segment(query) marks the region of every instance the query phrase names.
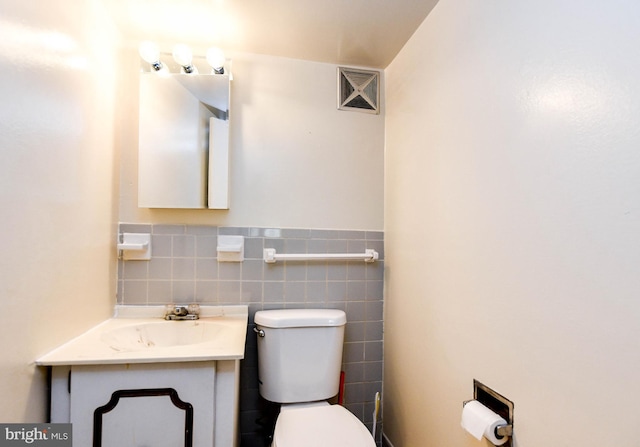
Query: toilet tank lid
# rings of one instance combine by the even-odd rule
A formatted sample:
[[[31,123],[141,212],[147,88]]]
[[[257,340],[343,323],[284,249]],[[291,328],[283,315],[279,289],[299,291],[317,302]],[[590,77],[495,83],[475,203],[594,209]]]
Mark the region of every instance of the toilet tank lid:
[[[272,328],[311,327],[342,326],[346,324],[346,315],[344,311],[336,309],[281,309],[277,310],[269,310],[256,312],[254,320],[257,325]]]

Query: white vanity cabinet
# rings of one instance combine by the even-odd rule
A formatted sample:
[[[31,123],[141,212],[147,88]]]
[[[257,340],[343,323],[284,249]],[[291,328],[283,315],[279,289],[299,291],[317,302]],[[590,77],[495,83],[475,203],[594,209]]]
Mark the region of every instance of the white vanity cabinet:
[[[237,445],[237,426],[239,375],[239,361],[199,362],[141,364],[91,365],[55,366],[52,371],[51,422],[72,422],[74,445],[101,447],[143,446],[168,447],[233,447]]]
[[[213,309],[201,308],[201,319],[189,322],[166,322],[156,316],[140,318],[140,311],[128,309],[136,318],[114,318],[101,324],[36,361],[39,365],[51,367],[51,423],[72,423],[73,444],[85,447],[236,447],[238,443],[238,430],[240,361],[243,357],[247,328],[247,306],[224,306]]]

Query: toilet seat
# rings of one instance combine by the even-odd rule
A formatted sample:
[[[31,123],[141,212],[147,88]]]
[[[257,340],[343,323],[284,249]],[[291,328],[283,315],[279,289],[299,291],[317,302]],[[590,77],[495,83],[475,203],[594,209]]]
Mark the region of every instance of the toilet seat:
[[[272,447],[375,447],[374,440],[364,424],[345,408],[339,405],[324,404],[311,406],[283,406],[280,414],[277,418]]]

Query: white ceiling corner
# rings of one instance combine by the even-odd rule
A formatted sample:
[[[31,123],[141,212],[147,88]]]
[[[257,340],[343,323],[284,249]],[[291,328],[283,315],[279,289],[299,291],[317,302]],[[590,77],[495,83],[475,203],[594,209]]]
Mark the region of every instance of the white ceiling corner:
[[[132,44],[144,40],[153,40],[161,44],[185,43],[197,48],[205,48],[213,45],[220,46],[223,50],[263,54],[344,65],[383,68],[389,64],[433,8],[437,0],[186,0],[103,0],[104,5],[121,31],[124,39]]]

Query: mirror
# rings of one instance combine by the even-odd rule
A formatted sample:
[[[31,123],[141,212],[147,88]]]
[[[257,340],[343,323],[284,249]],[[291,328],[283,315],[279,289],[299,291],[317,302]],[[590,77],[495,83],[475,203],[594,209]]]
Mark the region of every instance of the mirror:
[[[140,74],[138,171],[138,206],[148,208],[229,209],[228,189],[229,179],[229,122],[230,74],[172,74],[147,72]]]

